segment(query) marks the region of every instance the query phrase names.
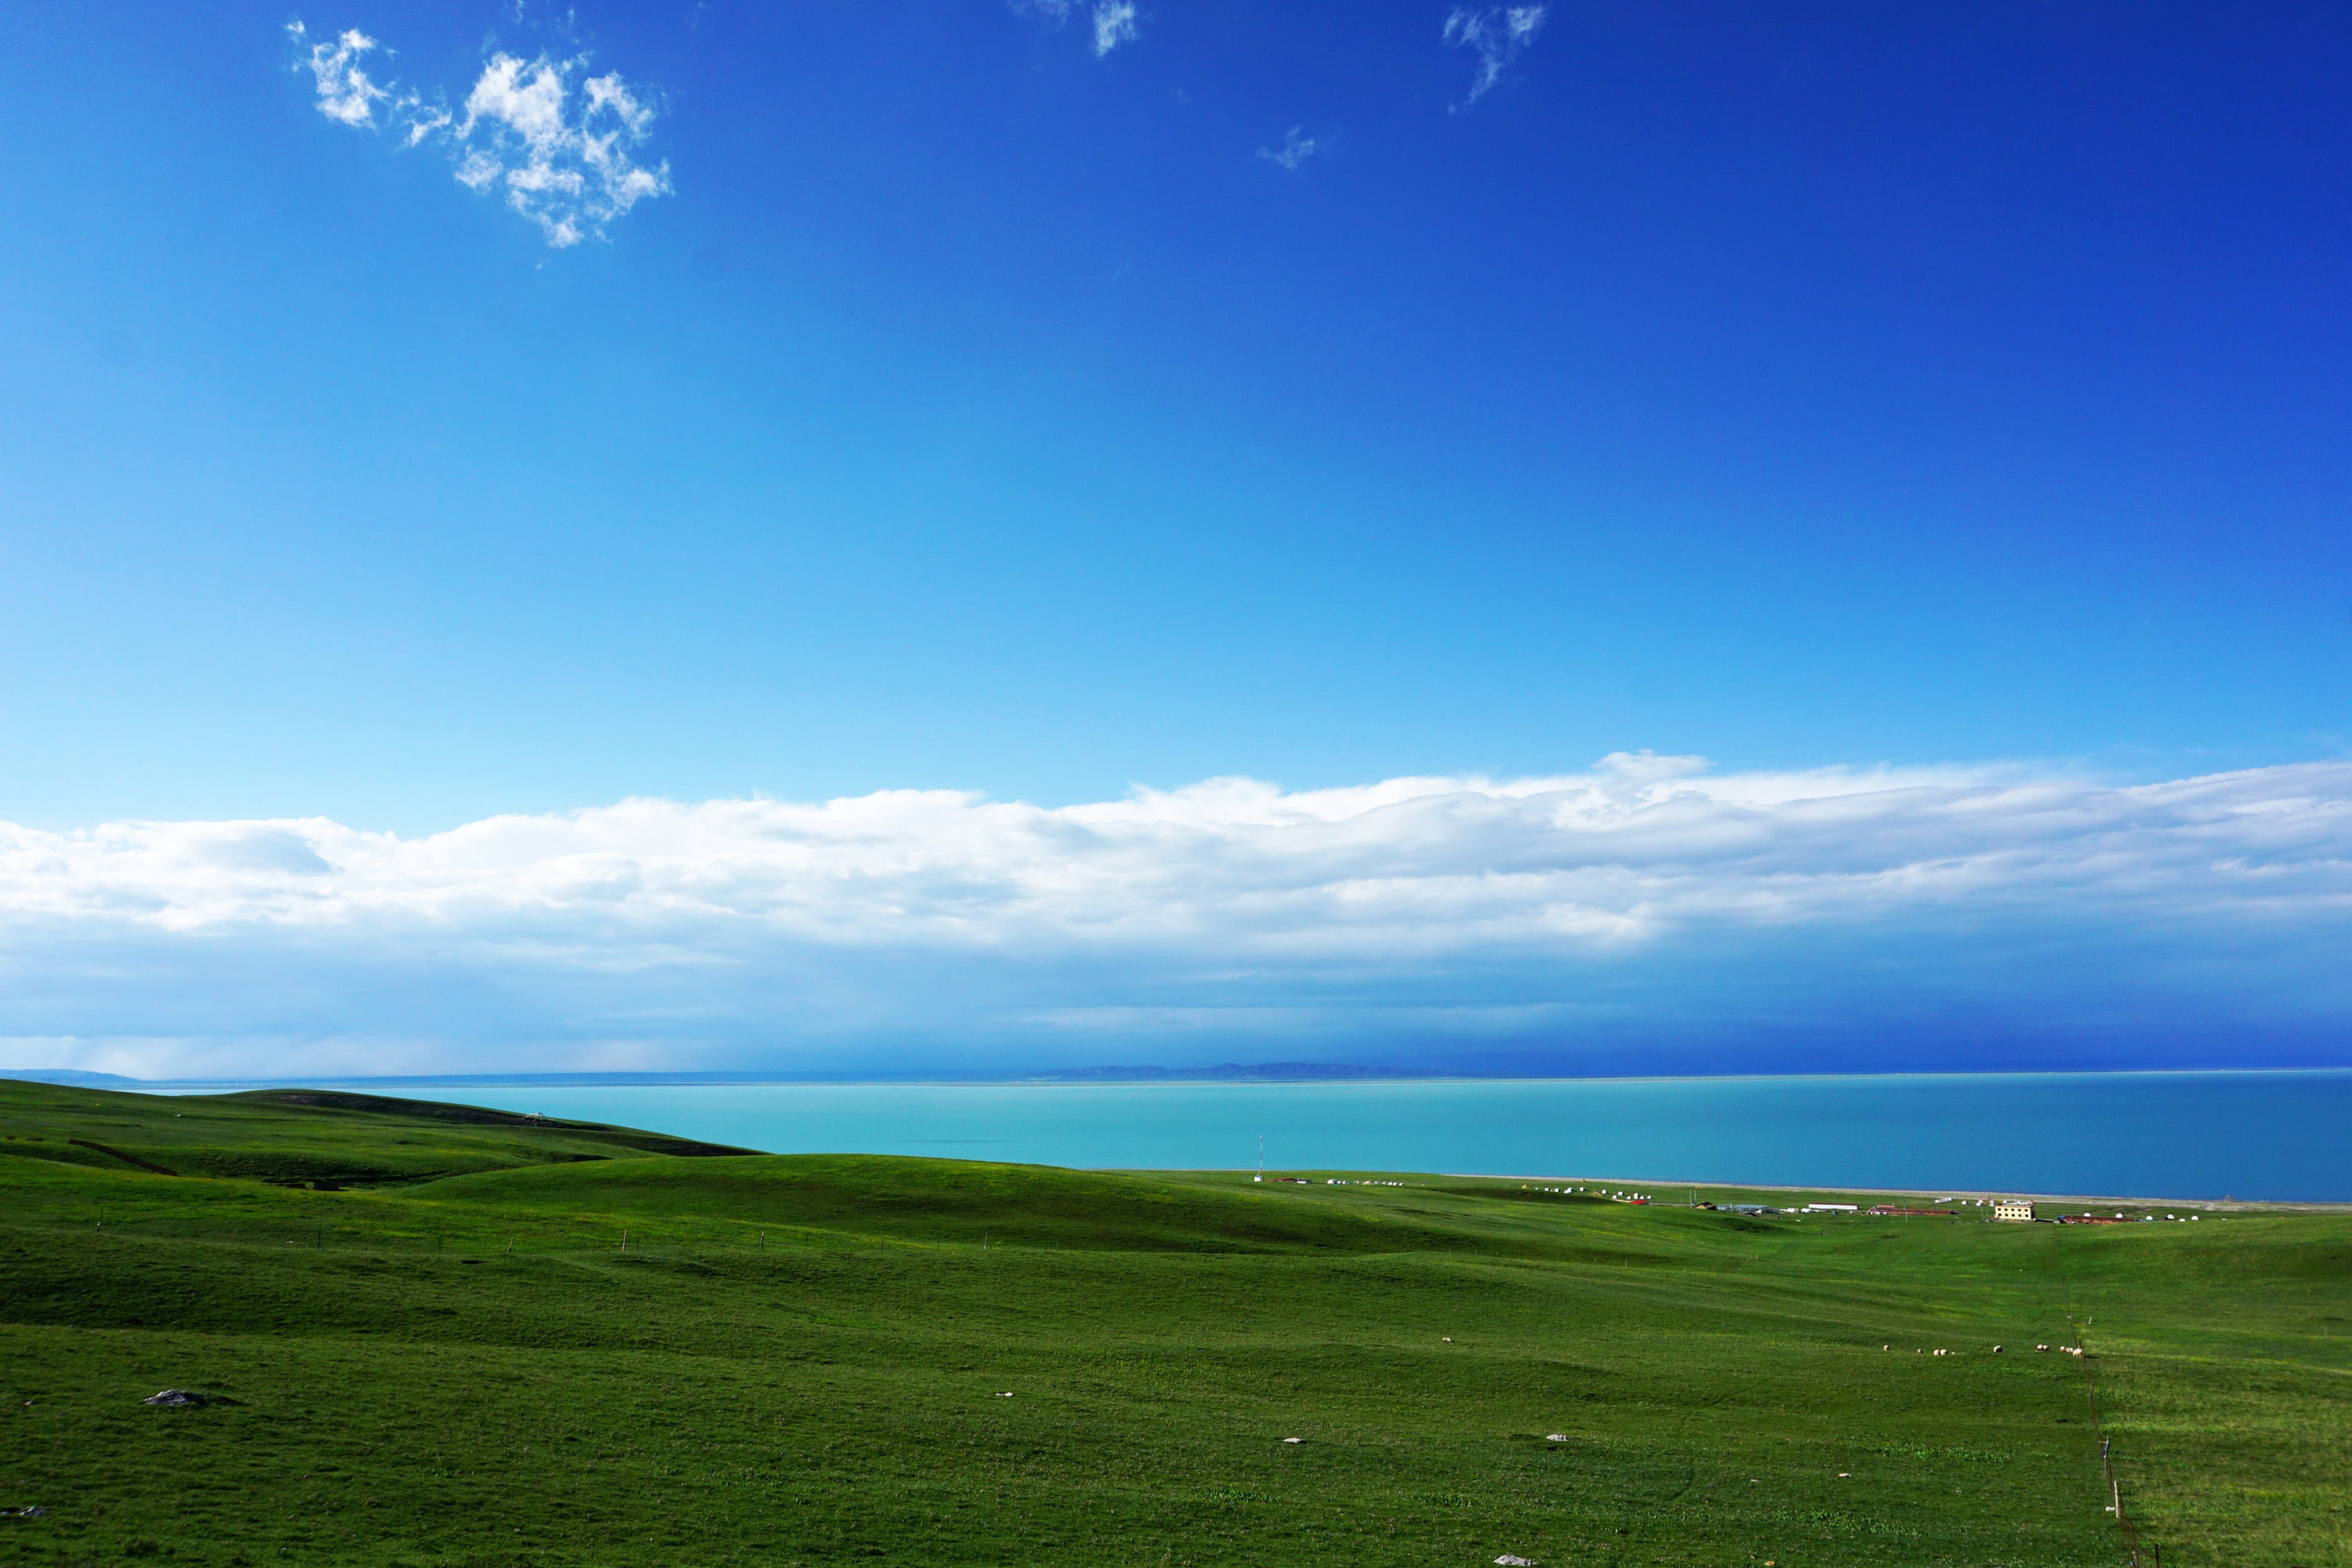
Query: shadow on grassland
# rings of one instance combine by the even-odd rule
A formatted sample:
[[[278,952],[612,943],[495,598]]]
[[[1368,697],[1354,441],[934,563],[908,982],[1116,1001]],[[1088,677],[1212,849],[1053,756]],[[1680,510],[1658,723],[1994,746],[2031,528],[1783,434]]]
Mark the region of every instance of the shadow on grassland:
[[[545,1166],[458,1176],[411,1189],[415,1197],[473,1206],[657,1218],[715,1218],[800,1226],[891,1239],[1132,1251],[1299,1251],[1371,1253],[1410,1250],[1515,1251],[1508,1244],[1444,1227],[1342,1209],[1270,1193],[1224,1193],[1187,1184],[1027,1165],[860,1155],[791,1155]]]

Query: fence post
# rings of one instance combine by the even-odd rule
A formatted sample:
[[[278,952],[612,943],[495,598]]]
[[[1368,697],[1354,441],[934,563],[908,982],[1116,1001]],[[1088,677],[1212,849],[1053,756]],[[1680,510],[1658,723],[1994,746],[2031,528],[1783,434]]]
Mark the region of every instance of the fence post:
[[[2103,1475],[2109,1481],[2111,1497],[2110,1511],[2115,1515],[2131,1568],[2140,1568],[2140,1557],[2136,1527],[2126,1514],[2121,1500],[2119,1479],[2115,1471],[2112,1460],[2112,1438],[2102,1434],[2100,1440],[2100,1455]],[[2095,1428],[2104,1426],[2103,1415],[2097,1396],[2096,1377],[2086,1352],[2081,1360]],[[2083,1337],[2080,1331],[2090,1321],[2086,1318],[2074,1326],[2074,1335],[2079,1344]],[[2072,1315],[2068,1314],[2070,1324],[2074,1323]]]

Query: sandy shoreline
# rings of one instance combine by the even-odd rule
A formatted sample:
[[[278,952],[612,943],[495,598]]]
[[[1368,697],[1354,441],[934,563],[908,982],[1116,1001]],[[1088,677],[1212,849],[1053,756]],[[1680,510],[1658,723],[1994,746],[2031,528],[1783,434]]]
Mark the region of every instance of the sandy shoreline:
[[[1660,1194],[1656,1201],[1668,1203],[1675,1189],[1758,1194],[1790,1194],[1835,1197],[1895,1197],[1951,1200],[1972,1199],[2015,1199],[2041,1204],[2146,1207],[2158,1205],[2213,1212],[2352,1213],[2352,1203],[2291,1200],[2251,1200],[2037,1193],[2009,1189],[1982,1190],[1959,1188],[1914,1189],[1809,1186],[1781,1184],[1748,1184],[1664,1179],[1477,1173],[1440,1173],[1463,1179],[1497,1180],[1643,1188]]]

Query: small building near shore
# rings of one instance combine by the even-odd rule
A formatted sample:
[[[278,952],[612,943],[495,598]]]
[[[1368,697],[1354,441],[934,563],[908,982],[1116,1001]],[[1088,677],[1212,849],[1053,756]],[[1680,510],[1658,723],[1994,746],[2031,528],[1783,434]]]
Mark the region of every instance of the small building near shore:
[[[2025,1200],[2004,1199],[1996,1201],[1993,1205],[1992,1218],[1996,1221],[2030,1223],[2035,1218],[2032,1203]]]

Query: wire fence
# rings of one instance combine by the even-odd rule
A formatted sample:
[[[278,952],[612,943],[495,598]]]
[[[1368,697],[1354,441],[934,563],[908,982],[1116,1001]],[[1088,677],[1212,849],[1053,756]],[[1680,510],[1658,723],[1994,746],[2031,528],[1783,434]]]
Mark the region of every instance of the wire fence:
[[[2126,1509],[2115,1467],[2112,1438],[2104,1433],[2096,1375],[2087,1347],[2083,1347],[2082,1327],[2069,1316],[2076,1344],[2084,1352],[2078,1357],[2084,1371],[2094,1430],[2099,1436],[2099,1454],[2103,1479],[2111,1498],[2105,1509],[2115,1516],[2130,1568],[2142,1568],[2141,1542],[2137,1526]],[[2161,1547],[2150,1542],[2151,1562],[2147,1568],[2161,1568]]]

